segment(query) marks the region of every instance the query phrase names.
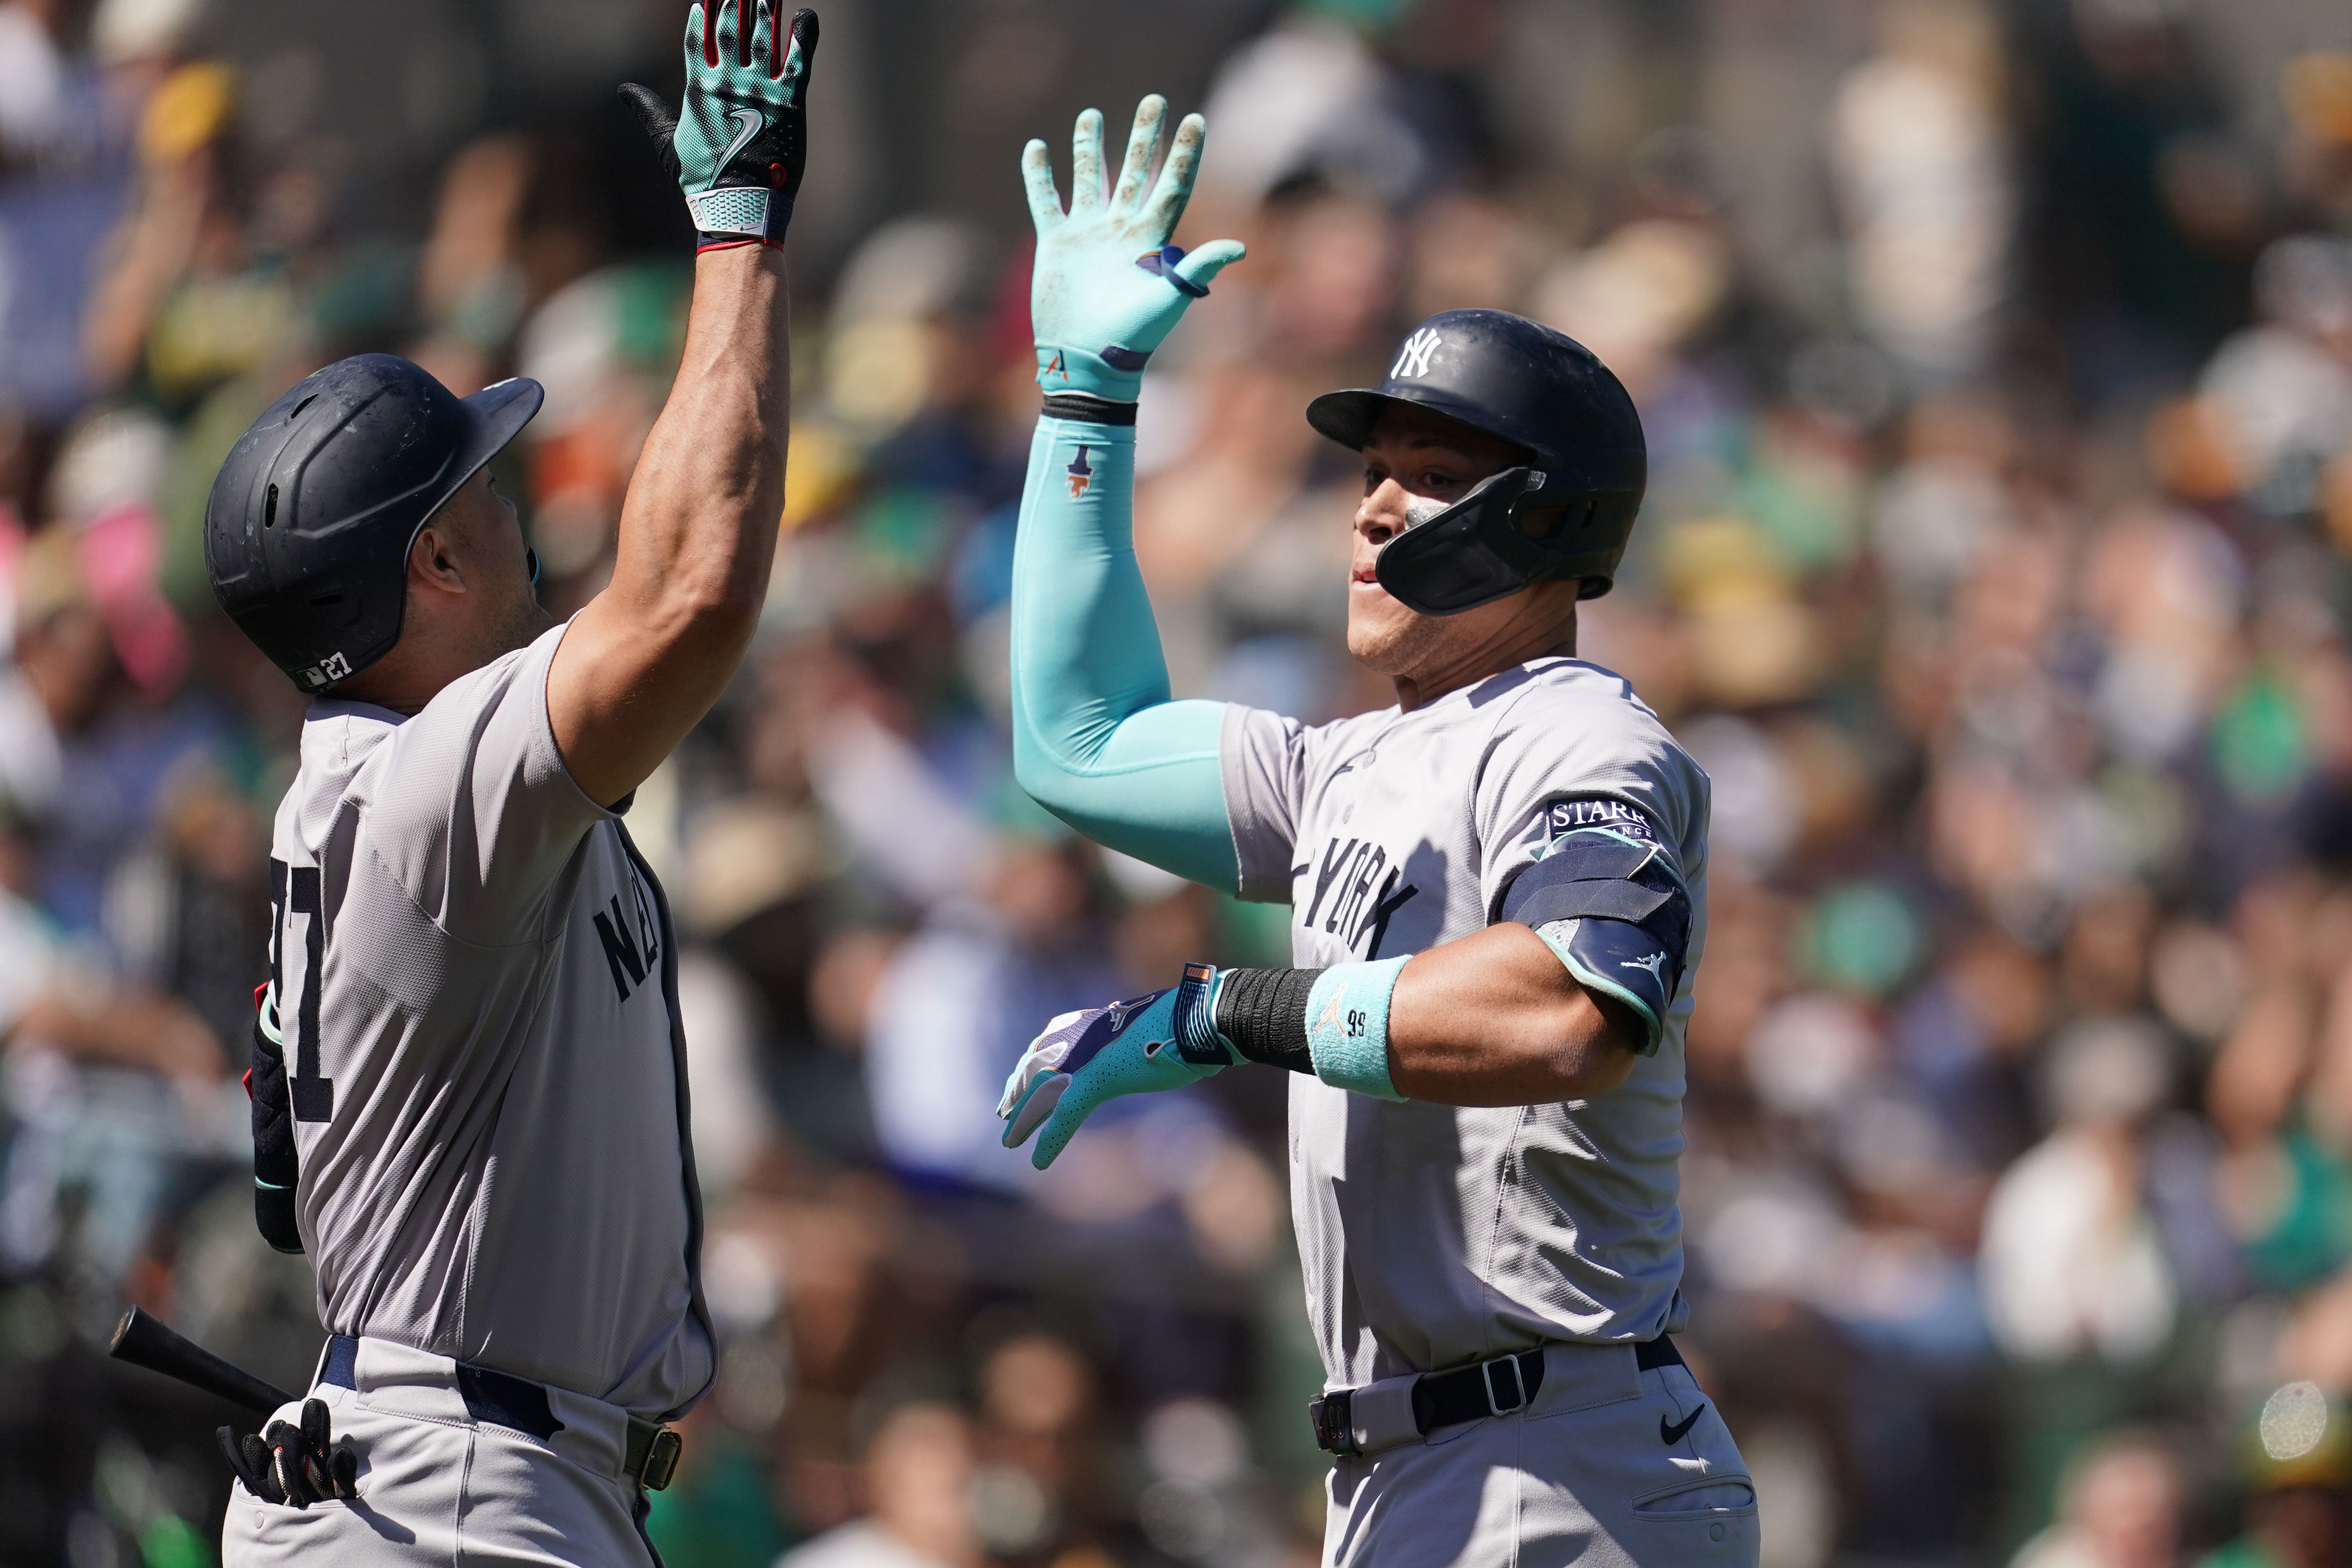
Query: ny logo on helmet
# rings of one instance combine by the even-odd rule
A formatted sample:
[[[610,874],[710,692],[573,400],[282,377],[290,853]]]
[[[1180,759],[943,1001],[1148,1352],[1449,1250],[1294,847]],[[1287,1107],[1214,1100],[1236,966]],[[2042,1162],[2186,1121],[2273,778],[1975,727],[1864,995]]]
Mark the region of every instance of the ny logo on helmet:
[[[1398,357],[1389,373],[1390,379],[1422,377],[1429,372],[1431,357],[1443,342],[1439,332],[1423,327],[1406,339],[1402,344]]]

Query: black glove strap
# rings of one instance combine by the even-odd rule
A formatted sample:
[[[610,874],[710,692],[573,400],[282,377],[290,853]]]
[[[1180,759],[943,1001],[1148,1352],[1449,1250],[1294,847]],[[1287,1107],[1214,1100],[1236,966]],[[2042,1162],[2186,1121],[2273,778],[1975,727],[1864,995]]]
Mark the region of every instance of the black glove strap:
[[[1138,405],[1134,402],[1113,400],[1081,392],[1063,392],[1045,395],[1043,408],[1044,416],[1117,426],[1133,426],[1137,422]]]
[[[1307,1037],[1307,1011],[1309,996],[1321,969],[1234,969],[1225,972],[1218,994],[1214,1021],[1217,1029],[1244,1059],[1312,1076],[1315,1070]]]

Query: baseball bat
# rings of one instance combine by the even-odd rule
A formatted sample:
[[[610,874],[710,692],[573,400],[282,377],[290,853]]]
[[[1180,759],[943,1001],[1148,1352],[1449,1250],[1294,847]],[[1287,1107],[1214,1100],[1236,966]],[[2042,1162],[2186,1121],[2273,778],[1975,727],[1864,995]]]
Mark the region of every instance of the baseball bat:
[[[265,1417],[295,1396],[204,1350],[135,1305],[126,1312],[112,1335],[109,1356],[169,1376]]]

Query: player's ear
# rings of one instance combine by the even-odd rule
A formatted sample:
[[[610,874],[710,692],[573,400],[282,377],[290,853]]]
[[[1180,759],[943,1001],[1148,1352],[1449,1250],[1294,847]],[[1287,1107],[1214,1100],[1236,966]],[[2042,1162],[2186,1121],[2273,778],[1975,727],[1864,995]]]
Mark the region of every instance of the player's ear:
[[[420,530],[409,553],[409,574],[412,586],[428,586],[455,594],[467,591],[453,530],[444,519],[437,518]]]

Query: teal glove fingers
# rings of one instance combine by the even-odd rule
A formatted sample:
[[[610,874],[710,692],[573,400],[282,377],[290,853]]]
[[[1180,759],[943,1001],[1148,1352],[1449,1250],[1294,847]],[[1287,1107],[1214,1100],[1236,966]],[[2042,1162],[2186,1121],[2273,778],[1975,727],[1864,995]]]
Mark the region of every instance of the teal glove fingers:
[[[1043,1126],[1031,1163],[1040,1171],[1050,1166],[1091,1112],[1105,1101],[1124,1095],[1175,1089],[1197,1081],[1239,1060],[1213,1026],[1217,972],[1209,964],[1192,963],[1178,987],[1100,1008],[1058,1016],[1031,1044],[1009,1078],[996,1113],[1008,1123],[1002,1139],[1005,1148],[1018,1147]]]
[[[1205,294],[1208,283],[1226,266],[1245,256],[1245,247],[1239,241],[1226,239],[1212,241],[1183,256],[1175,271],[1179,278],[1194,285]]]
[[[1156,184],[1149,177],[1166,113],[1165,100],[1151,94],[1139,103],[1117,184],[1104,189],[1100,113],[1090,109],[1079,116],[1074,132],[1071,197],[1066,213],[1060,202],[1045,143],[1034,140],[1024,149],[1023,177],[1039,240],[1033,275],[1032,310],[1041,385],[1048,393],[1076,392],[1118,401],[1132,401],[1139,395],[1142,369],[1193,299],[1203,296],[1215,274],[1246,252],[1235,240],[1214,241],[1188,255],[1169,239],[1188,205],[1205,138],[1205,123],[1197,114],[1184,117]]]
[[[1075,217],[1104,206],[1101,163],[1101,133],[1103,119],[1098,110],[1083,110],[1073,126],[1073,179],[1069,213]],[[1164,110],[1164,101],[1150,112],[1155,124]],[[1139,104],[1137,117],[1141,120],[1147,110]],[[1145,105],[1153,101],[1147,96]]]
[[[1037,1042],[1033,1042],[1009,1080],[996,1114],[1009,1123],[1001,1140],[1007,1148],[1019,1146],[1051,1115],[1074,1081],[1070,1073],[1042,1068],[1036,1062]],[[1083,1015],[1072,1014],[1058,1016],[1048,1026],[1050,1030]]]
[[[782,239],[805,169],[807,84],[818,36],[817,16],[803,8],[783,27],[776,0],[698,0],[688,12],[685,39],[687,88],[680,114],[673,121],[656,95],[634,82],[621,88],[658,142],[685,195],[704,247]],[[742,25],[747,7],[751,7],[751,26]]]
[[[1041,237],[1051,228],[1061,225],[1065,216],[1047,145],[1043,140],[1032,139],[1024,146],[1022,160],[1022,171],[1034,229]]]
[[[1046,1121],[1030,1158],[1034,1167],[1041,1171],[1049,1168],[1078,1131],[1087,1116],[1102,1103],[1121,1092],[1104,1089],[1097,1083],[1074,1085],[1072,1092],[1062,1095]],[[1172,1084],[1160,1087],[1180,1087]]]

